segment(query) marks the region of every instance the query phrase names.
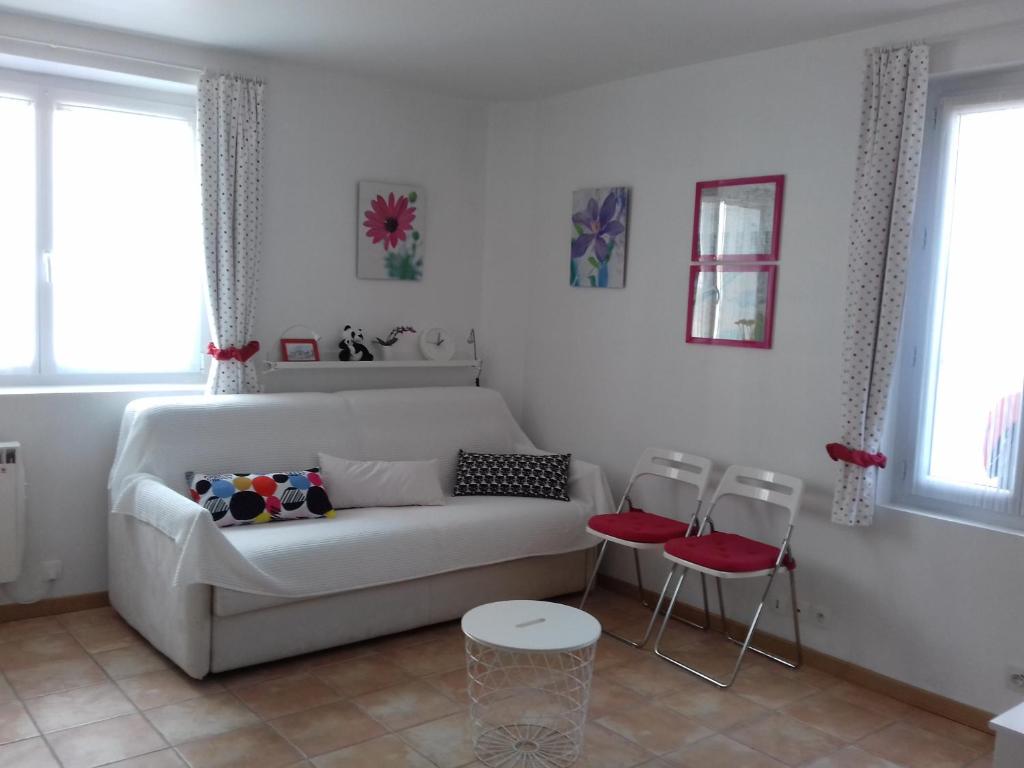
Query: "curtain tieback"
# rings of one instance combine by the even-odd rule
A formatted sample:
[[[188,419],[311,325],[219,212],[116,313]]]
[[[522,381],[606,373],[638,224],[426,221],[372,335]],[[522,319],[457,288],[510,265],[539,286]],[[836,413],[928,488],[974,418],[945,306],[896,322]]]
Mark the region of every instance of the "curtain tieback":
[[[841,461],[865,468],[875,466],[884,469],[887,463],[887,456],[880,452],[874,453],[853,449],[840,443],[830,443],[826,445],[826,450],[830,458],[834,461]]]
[[[249,360],[260,348],[259,342],[254,339],[240,348],[234,346],[230,346],[225,348],[218,348],[211,342],[208,344],[207,353],[219,361],[236,360],[243,363]]]

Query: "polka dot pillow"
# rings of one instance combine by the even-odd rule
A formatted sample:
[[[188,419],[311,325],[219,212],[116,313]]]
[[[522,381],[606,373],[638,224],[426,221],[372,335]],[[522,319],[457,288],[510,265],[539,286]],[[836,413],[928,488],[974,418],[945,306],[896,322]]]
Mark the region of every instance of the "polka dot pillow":
[[[224,527],[284,520],[330,517],[336,515],[333,506],[323,486],[319,467],[303,471],[264,473],[236,473],[206,474],[190,472],[186,474],[191,498],[210,512],[217,526]]]

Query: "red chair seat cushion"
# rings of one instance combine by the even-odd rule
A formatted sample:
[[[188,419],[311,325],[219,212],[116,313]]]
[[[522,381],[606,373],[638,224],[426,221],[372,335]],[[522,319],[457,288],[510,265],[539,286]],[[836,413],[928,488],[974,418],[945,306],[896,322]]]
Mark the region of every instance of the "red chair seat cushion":
[[[665,545],[665,551],[673,557],[718,571],[733,573],[755,572],[773,568],[779,554],[779,548],[736,534],[721,532],[714,532],[699,537],[677,538],[670,541]],[[786,556],[783,565],[791,570],[797,565],[791,556]]]
[[[641,509],[631,508],[629,511],[615,514],[604,514],[591,517],[587,526],[593,530],[615,538],[631,542],[661,544],[676,538],[686,536],[689,525],[674,519],[646,512]]]

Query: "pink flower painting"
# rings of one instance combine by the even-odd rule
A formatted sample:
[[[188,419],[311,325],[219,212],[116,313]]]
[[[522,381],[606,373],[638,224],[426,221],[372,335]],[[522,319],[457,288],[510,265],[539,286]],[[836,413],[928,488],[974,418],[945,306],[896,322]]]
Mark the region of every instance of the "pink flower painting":
[[[424,247],[423,228],[423,190],[413,185],[372,182],[359,182],[359,196],[360,228],[357,252],[357,277],[365,279],[391,279],[416,281],[422,279]]]

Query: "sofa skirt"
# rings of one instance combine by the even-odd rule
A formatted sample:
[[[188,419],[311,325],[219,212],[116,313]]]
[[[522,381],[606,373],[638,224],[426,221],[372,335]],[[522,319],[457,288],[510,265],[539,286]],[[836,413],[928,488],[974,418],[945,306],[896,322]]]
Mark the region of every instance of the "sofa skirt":
[[[555,555],[527,558],[440,574],[429,577],[310,599],[294,600],[268,608],[212,618],[210,671],[219,672],[320,650],[459,618],[468,610],[483,603],[511,599],[540,599],[579,591],[584,588],[593,549]]]

